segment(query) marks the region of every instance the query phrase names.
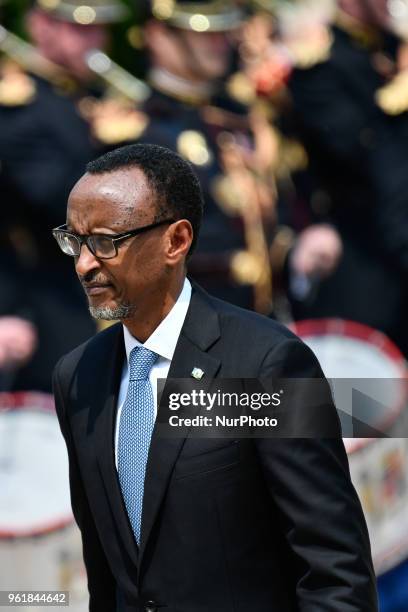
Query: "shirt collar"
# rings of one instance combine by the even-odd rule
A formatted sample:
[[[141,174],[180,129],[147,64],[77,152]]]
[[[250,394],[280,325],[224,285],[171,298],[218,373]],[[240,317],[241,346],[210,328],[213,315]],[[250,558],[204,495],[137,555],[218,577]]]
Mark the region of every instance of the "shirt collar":
[[[208,82],[198,83],[192,83],[190,80],[181,78],[162,68],[154,68],[149,72],[148,79],[150,84],[158,91],[187,104],[198,105],[206,104],[210,100],[214,93],[214,85]]]
[[[183,288],[174,306],[146,341],[143,346],[159,355],[159,356],[171,361],[173,357],[178,339],[185,319],[190,302],[192,289],[189,281],[186,277]],[[131,350],[137,346],[143,345],[137,339],[132,336],[127,328],[123,326],[126,354],[128,362]]]

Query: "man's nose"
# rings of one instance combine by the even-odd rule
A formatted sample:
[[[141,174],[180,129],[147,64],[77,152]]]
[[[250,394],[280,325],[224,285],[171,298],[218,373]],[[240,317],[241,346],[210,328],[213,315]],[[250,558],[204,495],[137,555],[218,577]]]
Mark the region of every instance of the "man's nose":
[[[100,262],[91,252],[86,244],[82,244],[79,256],[75,260],[75,267],[77,275],[81,277],[84,276],[92,270],[100,269],[101,265]]]

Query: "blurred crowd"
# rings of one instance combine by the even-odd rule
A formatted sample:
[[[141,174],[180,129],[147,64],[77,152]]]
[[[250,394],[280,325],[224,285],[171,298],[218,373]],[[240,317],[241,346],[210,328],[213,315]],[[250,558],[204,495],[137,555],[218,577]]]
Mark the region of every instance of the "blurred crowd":
[[[404,0],[255,0],[246,3],[229,0],[155,0],[122,5],[119,0],[35,0],[23,12],[25,40],[7,27],[7,3],[2,1],[0,35],[0,178],[2,218],[0,229],[0,383],[2,390],[50,390],[51,372],[58,358],[96,331],[71,262],[54,244],[51,229],[64,223],[67,196],[89,161],[107,150],[131,142],[152,142],[174,149],[191,162],[203,185],[206,209],[199,246],[190,266],[190,275],[214,295],[284,321],[333,317],[362,323],[389,336],[406,356],[408,352],[408,307],[408,42],[408,3]],[[132,22],[132,7],[138,11],[129,37],[139,49],[129,47],[129,65],[134,57],[134,74],[111,59],[111,25],[124,19]]]

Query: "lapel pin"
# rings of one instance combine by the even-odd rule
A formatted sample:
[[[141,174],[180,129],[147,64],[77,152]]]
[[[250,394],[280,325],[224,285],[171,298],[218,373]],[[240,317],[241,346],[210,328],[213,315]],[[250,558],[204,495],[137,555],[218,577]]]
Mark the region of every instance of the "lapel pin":
[[[191,372],[191,376],[196,379],[199,380],[201,380],[204,375],[204,371],[201,369],[195,366]]]

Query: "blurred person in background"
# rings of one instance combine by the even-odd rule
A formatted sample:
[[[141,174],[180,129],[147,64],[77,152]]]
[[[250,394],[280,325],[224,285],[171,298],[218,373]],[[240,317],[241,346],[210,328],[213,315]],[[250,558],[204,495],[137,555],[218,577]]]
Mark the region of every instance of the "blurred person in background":
[[[337,12],[331,25],[320,39],[320,50],[314,61],[306,65],[298,65],[293,72],[289,84],[299,131],[310,158],[310,169],[320,185],[312,196],[311,204],[316,220],[331,222],[340,232],[344,246],[344,255],[336,272],[328,279],[318,284],[314,293],[305,300],[292,299],[297,318],[336,317],[358,321],[385,332],[408,355],[408,326],[406,314],[408,303],[408,286],[406,281],[408,269],[408,98],[398,79],[401,41],[393,32],[389,9],[391,4],[384,0],[338,0]]]
[[[268,244],[273,228],[274,185],[263,176],[256,182],[251,165],[253,153],[253,142],[245,107],[234,101],[223,89],[223,80],[229,73],[233,57],[232,35],[245,19],[243,11],[232,1],[178,2],[172,5],[153,0],[146,6],[147,16],[143,32],[148,59],[147,80],[153,91],[143,108],[148,122],[138,141],[162,145],[178,152],[194,166],[203,187],[206,206],[203,227],[197,253],[191,262],[190,273],[217,296],[250,308],[254,307],[269,315],[271,309],[271,285]],[[257,245],[248,243],[245,222],[256,227]],[[255,200],[254,193],[260,184],[263,191],[263,207]],[[246,184],[237,189],[235,167]],[[250,205],[254,210],[254,219],[248,219]]]
[[[81,112],[81,102],[91,94],[99,97],[104,92],[93,84],[93,76],[85,61],[86,51],[106,47],[109,41],[108,24],[122,18],[125,9],[115,0],[91,1],[85,5],[80,2],[49,2],[37,0],[26,16],[26,27],[33,45],[28,45],[4,29],[0,33],[0,47],[4,52],[1,65],[0,96],[0,151],[1,167],[0,180],[3,208],[0,236],[0,276],[4,281],[0,295],[0,315],[18,315],[31,322],[37,330],[38,342],[32,358],[14,375],[12,389],[31,389],[49,391],[51,387],[51,372],[58,358],[68,350],[94,333],[95,329],[72,271],[63,257],[55,250],[49,229],[58,224],[64,212],[68,193],[80,175],[85,164],[98,154],[99,143],[92,137],[88,122]]]
[[[265,0],[254,0],[251,4],[251,16],[242,27],[238,37],[239,69],[231,75],[227,83],[227,90],[236,98],[248,104],[250,113],[263,116],[272,135],[271,141],[274,148],[270,170],[274,174],[277,188],[277,218],[279,223],[277,239],[289,235],[298,237],[285,262],[285,285],[303,297],[311,293],[317,283],[331,274],[343,254],[341,239],[336,229],[329,223],[316,223],[310,214],[309,202],[315,183],[309,171],[309,160],[294,123],[290,97],[287,85],[296,61],[311,62],[320,51],[321,20],[326,18],[330,8],[330,0],[318,3],[308,2],[304,8],[307,15],[308,26],[296,31],[296,46],[289,49],[287,39],[283,42],[280,17],[283,9],[292,14],[291,4]],[[287,301],[282,301],[283,310],[278,303],[278,312],[288,315]],[[307,55],[302,40],[307,40]]]
[[[18,317],[0,317],[0,370],[9,368],[22,363],[28,359],[32,354],[35,348],[36,342],[36,334],[34,326],[27,321]]]
[[[229,1],[169,2],[154,0],[147,6],[147,16],[143,30],[149,65],[147,79],[153,91],[141,109],[144,114],[138,141],[162,145],[176,151],[193,164],[203,187],[206,207],[199,245],[190,265],[191,274],[207,289],[219,297],[268,315],[272,312],[276,280],[284,277],[287,256],[291,249],[301,250],[307,260],[311,251],[316,252],[316,241],[295,241],[293,233],[279,226],[275,166],[276,151],[274,134],[265,118],[235,99],[224,85],[234,61],[234,37],[245,16],[239,5]],[[321,267],[329,272],[337,263],[337,257],[328,263],[324,253],[313,257],[313,269]]]

